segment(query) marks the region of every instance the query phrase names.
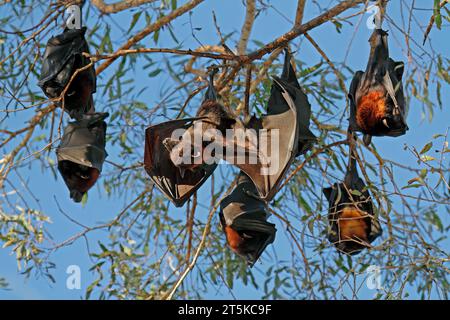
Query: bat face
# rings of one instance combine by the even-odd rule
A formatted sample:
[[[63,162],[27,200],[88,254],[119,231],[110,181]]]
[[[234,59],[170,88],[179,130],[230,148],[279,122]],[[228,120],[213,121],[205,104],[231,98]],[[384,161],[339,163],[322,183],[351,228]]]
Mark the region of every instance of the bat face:
[[[249,266],[253,266],[256,261],[257,261],[267,245],[272,242],[273,242],[272,235],[267,233],[254,231],[250,229],[248,230],[241,230],[237,231],[231,227],[226,226],[224,231],[225,231],[227,242],[231,249],[237,254],[246,260]]]
[[[64,180],[70,191],[70,198],[77,202],[81,202],[83,196],[96,182],[101,172],[97,168],[92,168],[69,161],[65,160],[58,163],[58,168]]]
[[[204,151],[207,146],[216,139],[225,135],[225,130],[232,128],[236,121],[229,114],[222,105],[215,101],[207,100],[203,102],[196,115],[200,120],[193,121],[193,125],[188,128],[179,139],[167,138],[162,142],[170,154],[170,158],[173,164],[178,167],[181,171],[190,170],[192,171],[206,164],[210,165],[217,160],[213,153],[205,153]]]
[[[405,134],[408,129],[405,119],[406,117],[406,106],[403,91],[402,78],[404,67],[403,62],[394,62],[389,56],[387,41],[387,33],[380,29],[376,29],[370,38],[371,50],[366,72],[358,71],[353,78],[349,91],[350,105],[351,105],[350,124],[354,131],[360,131],[369,137],[365,141],[370,141],[370,136],[399,136]]]
[[[146,128],[145,151],[144,160],[145,168],[150,177],[159,189],[178,207],[182,206],[194,192],[196,192],[215,170],[217,164],[207,165],[198,165],[198,167],[178,167],[174,164],[179,159],[174,157],[177,155],[173,149],[178,147],[179,139],[173,139],[173,133],[177,130],[181,130],[185,135],[187,129],[189,129],[198,118],[192,118],[188,119],[173,120]],[[173,161],[169,150],[172,151]],[[176,140],[174,145],[169,144]]]
[[[229,246],[234,252],[245,259],[249,266],[253,266],[267,246],[275,240],[276,229],[274,224],[267,222],[268,214],[265,203],[258,197],[256,188],[249,178],[241,172],[239,177],[237,186],[230,195],[224,198],[220,204],[220,221]]]
[[[96,113],[83,116],[81,120],[70,122],[64,129],[64,133],[61,142],[56,151],[58,162],[58,169],[62,176],[70,192],[70,197],[76,202],[80,202],[83,196],[97,181],[101,172],[104,161],[107,155],[105,148],[106,123],[103,120],[109,115],[106,113]]]
[[[61,34],[51,38],[48,42],[44,55],[40,79],[38,84],[49,98],[58,98],[72,77],[78,69],[85,67],[91,63],[90,59],[81,53],[89,53],[89,48],[84,36],[87,28],[83,28],[78,30],[66,30]],[[64,109],[72,118],[81,119],[82,115],[89,111],[91,96],[96,90],[96,77],[94,67],[90,66],[84,70],[78,72],[76,76],[72,81],[64,97]],[[63,107],[61,100],[57,105]]]

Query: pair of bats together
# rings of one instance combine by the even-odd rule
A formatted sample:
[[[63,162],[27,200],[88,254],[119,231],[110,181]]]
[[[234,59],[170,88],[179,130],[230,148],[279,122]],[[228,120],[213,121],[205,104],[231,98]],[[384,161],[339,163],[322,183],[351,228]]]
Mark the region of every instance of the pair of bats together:
[[[355,131],[362,132],[364,136],[363,140],[366,145],[370,144],[372,136],[390,136],[395,137],[405,134],[408,129],[406,122],[406,109],[402,83],[402,79],[404,68],[403,62],[392,60],[389,56],[387,37],[387,32],[381,29],[375,29],[369,40],[371,49],[366,71],[357,71],[354,76],[349,89],[350,113],[349,139],[351,139],[349,157],[349,163],[344,181],[322,190],[329,203],[329,211],[328,215],[329,225],[328,240],[336,246],[339,251],[353,255],[368,247],[382,232],[379,222],[374,215],[373,204],[369,193],[361,178],[359,178],[356,166],[356,154],[354,145]]]
[[[96,74],[90,59],[82,53],[89,53],[89,48],[84,36],[87,28],[78,29],[65,29],[63,33],[49,39],[44,55],[39,85],[47,96],[52,99],[59,99],[64,92],[62,99],[55,101],[56,105],[63,108],[71,117],[76,119],[65,127],[61,142],[56,151],[58,163],[58,168],[70,192],[70,197],[76,202],[80,202],[83,196],[96,182],[101,172],[104,161],[107,155],[105,148],[106,123],[104,120],[109,113],[94,113],[93,94],[96,90]]]
[[[233,116],[218,102],[213,83],[213,73],[210,78],[208,90],[195,118],[170,121],[147,128],[145,147],[145,169],[160,190],[177,206],[182,206],[187,200],[208,178],[214,171],[218,164],[198,161],[194,164],[177,162],[185,150],[192,151],[189,155],[192,161],[202,157],[204,149],[214,142],[194,146],[192,137],[195,124],[201,120],[202,132],[214,128],[222,132],[227,129],[235,129],[240,127],[269,130],[278,129],[280,145],[278,154],[272,154],[272,149],[261,151],[258,146],[247,142],[240,144],[235,141],[220,140],[221,145],[243,150],[247,154],[256,153],[258,162],[253,164],[235,162],[236,153],[222,157],[241,169],[234,191],[220,203],[220,221],[228,243],[232,250],[245,258],[250,266],[254,264],[268,244],[274,241],[276,230],[274,224],[267,222],[268,215],[267,204],[274,196],[281,181],[295,157],[309,150],[316,138],[309,129],[311,107],[296,78],[289,55],[286,51],[283,72],[280,78],[274,78],[266,115],[261,118],[253,117],[243,124]],[[351,104],[350,121],[351,131],[361,131],[364,135],[364,143],[369,144],[372,136],[400,136],[408,129],[405,120],[405,106],[401,81],[404,65],[389,58],[386,31],[377,29],[370,38],[371,52],[366,72],[357,71],[351,85],[349,95]],[[328,239],[342,252],[354,254],[367,247],[382,232],[378,220],[374,217],[372,200],[357,172],[354,152],[350,154],[349,166],[343,183],[338,183],[322,190],[329,202],[329,222]],[[265,159],[273,159],[275,156],[280,168],[275,173],[261,174]],[[175,140],[172,136],[173,130],[186,129],[185,133]]]

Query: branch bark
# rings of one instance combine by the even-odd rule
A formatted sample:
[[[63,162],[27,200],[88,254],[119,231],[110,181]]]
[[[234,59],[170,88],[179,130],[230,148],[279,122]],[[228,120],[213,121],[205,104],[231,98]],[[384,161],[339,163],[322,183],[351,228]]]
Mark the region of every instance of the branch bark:
[[[107,14],[116,13],[130,8],[139,6],[145,4],[154,2],[157,0],[125,0],[111,4],[107,4],[102,0],[91,0],[91,3],[99,9],[103,14]]]
[[[255,15],[256,7],[255,0],[247,0],[246,10],[246,14],[244,23],[242,27],[241,33],[241,37],[237,48],[237,51],[239,55],[244,55],[246,51],[249,38],[253,25],[255,19]]]

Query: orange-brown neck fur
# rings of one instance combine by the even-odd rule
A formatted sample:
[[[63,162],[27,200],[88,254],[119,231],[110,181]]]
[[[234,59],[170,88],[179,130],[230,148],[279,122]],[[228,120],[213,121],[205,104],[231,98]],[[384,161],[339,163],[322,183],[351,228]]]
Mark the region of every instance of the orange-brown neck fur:
[[[350,239],[367,241],[368,227],[366,221],[367,215],[363,212],[353,207],[346,207],[339,216],[338,222],[338,226],[341,240],[348,240]]]
[[[228,226],[225,227],[226,238],[227,236],[227,241],[232,250],[238,253],[240,252],[242,244],[243,244],[244,240],[235,230]]]
[[[385,115],[386,104],[385,103],[385,94],[380,91],[372,91],[367,94],[361,97],[357,108],[356,119],[358,125],[362,130],[366,132],[370,132],[382,119]]]

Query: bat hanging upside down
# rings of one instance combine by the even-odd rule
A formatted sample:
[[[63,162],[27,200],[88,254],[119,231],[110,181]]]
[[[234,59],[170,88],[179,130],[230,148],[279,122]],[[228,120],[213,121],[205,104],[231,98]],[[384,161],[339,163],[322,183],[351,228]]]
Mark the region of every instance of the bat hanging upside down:
[[[322,190],[329,203],[328,222],[329,220],[328,240],[340,251],[351,255],[356,254],[365,248],[371,248],[370,243],[374,241],[382,232],[378,219],[374,215],[373,204],[369,193],[361,178],[358,175],[355,156],[350,151],[349,162],[345,178],[342,183],[336,183],[332,186]]]
[[[71,122],[64,128],[64,133],[61,142],[56,151],[58,162],[58,169],[70,192],[70,197],[76,202],[80,202],[85,194],[97,181],[101,172],[104,161],[107,155],[105,148],[105,142],[107,125],[104,120],[108,115],[108,113],[95,113],[85,115],[79,120]]]
[[[266,205],[257,194],[256,187],[248,176],[241,172],[238,178],[237,185],[230,195],[226,197],[221,201],[219,215],[222,228],[226,236],[227,242],[229,246],[235,253],[244,258],[249,266],[253,266],[267,246],[274,241],[276,233],[276,229],[274,224],[267,222],[269,214],[267,210]]]
[[[372,136],[389,136],[396,137],[404,134],[408,128],[405,118],[406,116],[406,110],[402,82],[402,77],[404,69],[404,64],[400,61],[395,62],[389,56],[387,37],[387,32],[380,29],[375,29],[369,41],[371,46],[371,51],[367,67],[365,72],[359,71],[355,74],[349,89],[349,96],[351,108],[350,117],[350,125],[353,131],[361,131],[364,135],[364,144],[369,145]]]

